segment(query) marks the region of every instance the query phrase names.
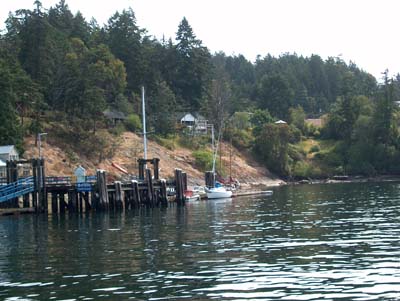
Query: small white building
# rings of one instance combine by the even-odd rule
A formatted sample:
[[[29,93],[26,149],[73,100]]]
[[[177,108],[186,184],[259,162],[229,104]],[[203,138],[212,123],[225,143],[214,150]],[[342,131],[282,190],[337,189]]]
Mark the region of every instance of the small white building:
[[[0,160],[4,161],[5,162],[8,160],[19,160],[19,156],[17,151],[14,145],[8,145],[4,146],[0,146]]]
[[[185,114],[180,120],[180,123],[187,126],[194,126],[196,122],[196,118],[190,113]]]
[[[14,145],[8,145],[4,146],[0,146],[0,178],[4,178],[7,176],[6,173],[6,161],[11,160],[19,160],[19,156],[17,151]]]
[[[286,124],[288,123],[282,120],[279,120],[274,123],[276,124]]]
[[[75,169],[74,174],[76,178],[76,182],[78,183],[82,183],[86,181],[86,172],[85,168],[84,168],[80,165]]]
[[[187,113],[181,118],[180,119],[180,123],[185,126],[194,131],[194,133],[199,134],[207,134],[208,122],[204,117],[198,114],[195,114]]]

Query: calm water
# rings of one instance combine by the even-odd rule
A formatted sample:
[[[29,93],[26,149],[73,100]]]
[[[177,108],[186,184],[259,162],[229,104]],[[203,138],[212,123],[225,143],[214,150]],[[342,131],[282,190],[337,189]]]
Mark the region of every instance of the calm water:
[[[41,216],[0,217],[0,300],[186,300],[400,300],[400,183],[369,183],[365,184],[313,185],[278,188],[272,197],[256,197],[219,201],[203,201],[190,203],[184,208],[144,210],[126,214],[98,214],[79,216],[52,217]]]

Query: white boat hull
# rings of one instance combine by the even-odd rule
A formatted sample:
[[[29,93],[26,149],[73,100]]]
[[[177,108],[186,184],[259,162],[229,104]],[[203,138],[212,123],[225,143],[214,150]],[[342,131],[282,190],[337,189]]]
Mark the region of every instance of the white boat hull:
[[[229,191],[223,188],[212,188],[214,189],[209,189],[207,192],[207,198],[210,199],[231,198],[230,197],[232,196],[232,191]]]
[[[194,201],[201,200],[201,198],[199,194],[195,194],[189,197],[186,197],[186,201]]]

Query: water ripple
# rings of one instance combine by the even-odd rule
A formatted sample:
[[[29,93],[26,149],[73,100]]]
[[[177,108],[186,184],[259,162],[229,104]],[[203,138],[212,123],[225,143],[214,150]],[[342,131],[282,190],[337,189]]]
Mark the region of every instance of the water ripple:
[[[48,217],[38,216],[5,217],[0,219],[0,299],[9,300],[209,300],[400,300],[400,185],[396,183],[366,184],[313,185],[279,188],[273,196],[264,198],[239,198],[228,201],[191,202],[184,208],[171,207],[167,209],[141,210],[132,213],[59,216]]]

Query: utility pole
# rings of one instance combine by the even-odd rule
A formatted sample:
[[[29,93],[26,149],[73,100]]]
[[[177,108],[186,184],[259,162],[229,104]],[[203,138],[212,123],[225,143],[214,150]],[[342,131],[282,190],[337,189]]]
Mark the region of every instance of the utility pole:
[[[144,152],[144,159],[147,160],[147,137],[146,124],[145,107],[145,90],[143,85],[142,87],[142,114],[143,130],[143,134]]]
[[[40,159],[42,158],[41,153],[41,136],[44,136],[48,134],[46,133],[38,133],[38,145],[39,155],[39,159]]]

